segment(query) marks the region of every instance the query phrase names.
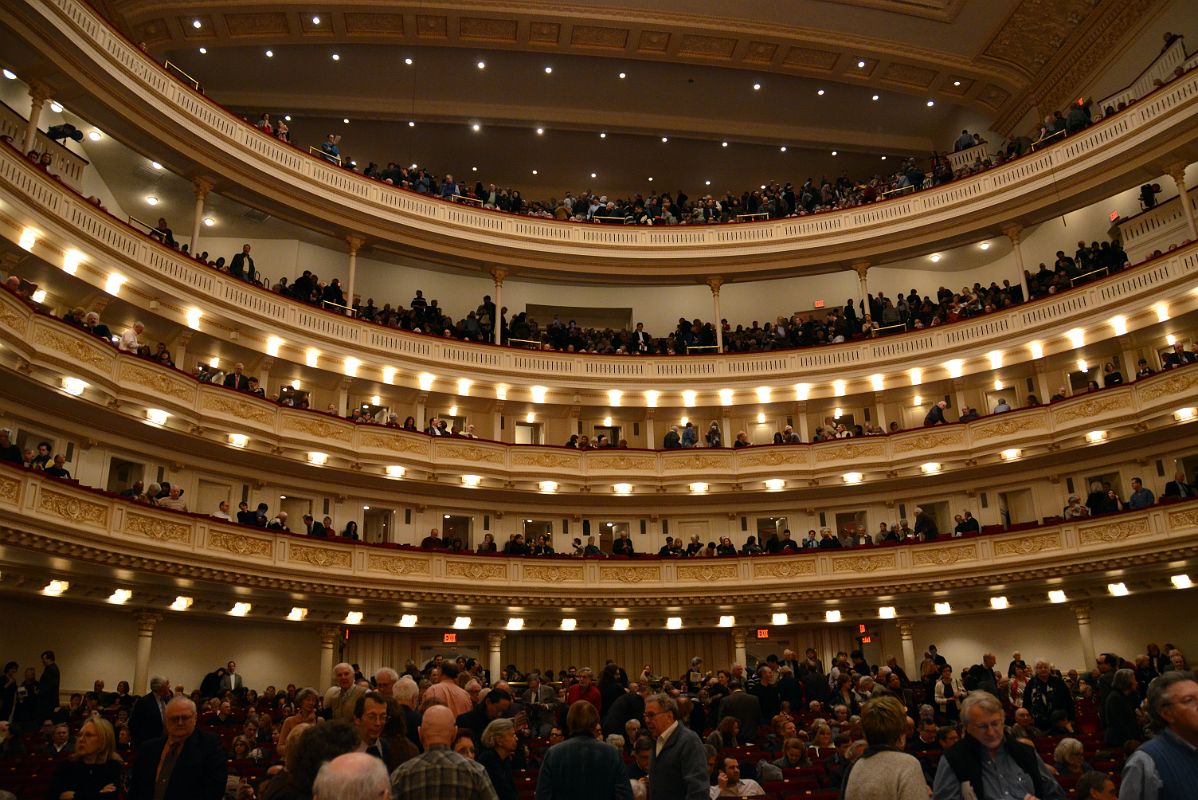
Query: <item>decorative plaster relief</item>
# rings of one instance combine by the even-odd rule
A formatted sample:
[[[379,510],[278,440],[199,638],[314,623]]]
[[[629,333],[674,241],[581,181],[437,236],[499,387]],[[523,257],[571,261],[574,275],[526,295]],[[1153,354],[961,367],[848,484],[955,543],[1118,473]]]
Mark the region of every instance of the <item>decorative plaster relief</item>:
[[[109,509],[107,505],[84,500],[43,487],[39,491],[37,510],[76,523],[83,523],[107,529],[109,522]]]
[[[944,547],[920,548],[912,548],[912,560],[913,566],[928,566],[937,567],[978,560],[978,549],[975,543]]]
[[[1002,536],[994,541],[994,552],[996,556],[1025,555],[1062,549],[1061,536],[1056,532],[1017,537]]]
[[[173,374],[163,369],[156,369],[123,359],[120,363],[119,380],[123,383],[131,384],[151,389],[159,394],[189,402],[193,400],[195,393],[195,382]]]
[[[1149,535],[1150,531],[1149,521],[1146,516],[1141,518],[1124,520],[1103,524],[1087,526],[1079,529],[1079,544],[1084,545],[1111,543],[1139,536]]]
[[[584,569],[581,565],[569,566],[530,564],[523,567],[523,577],[527,580],[548,583],[581,582],[585,580]]]
[[[130,511],[125,515],[124,524],[124,532],[132,534],[138,534],[157,541],[191,545],[193,529],[191,525],[155,516],[150,516]]]
[[[662,580],[660,567],[643,568],[619,566],[599,566],[599,578],[601,582],[637,583],[650,582],[656,582]]]
[[[753,562],[754,577],[765,577],[790,578],[807,576],[816,574],[816,560],[812,558],[793,559],[773,559]]]
[[[832,573],[863,572],[870,573],[880,570],[897,569],[897,559],[894,553],[841,557],[832,559]]]
[[[706,583],[724,580],[735,580],[740,576],[736,564],[703,564],[701,565],[678,565],[677,570],[677,578],[682,581],[698,581]]]
[[[352,565],[352,555],[350,551],[323,547],[317,547],[299,544],[291,544],[288,548],[288,560],[294,562],[302,562],[318,567],[331,567],[349,569]]]
[[[208,549],[227,552],[243,556],[271,558],[273,550],[272,540],[220,531],[210,530],[208,536]]]
[[[503,563],[484,563],[447,560],[445,567],[447,577],[459,577],[471,580],[506,580],[508,576],[507,566]]]
[[[410,575],[430,575],[431,564],[428,560],[422,559],[400,557],[375,553],[368,553],[366,567],[367,571],[384,572],[397,576]]]

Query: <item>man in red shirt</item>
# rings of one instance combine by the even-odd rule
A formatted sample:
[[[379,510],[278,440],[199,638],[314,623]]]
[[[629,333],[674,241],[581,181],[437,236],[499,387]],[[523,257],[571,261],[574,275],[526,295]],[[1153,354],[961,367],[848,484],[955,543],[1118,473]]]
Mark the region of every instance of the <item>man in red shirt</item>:
[[[592,681],[593,673],[589,667],[584,667],[578,671],[579,682],[568,688],[567,695],[567,707],[577,701],[584,700],[592,704],[598,712],[602,712],[602,699],[599,691]]]

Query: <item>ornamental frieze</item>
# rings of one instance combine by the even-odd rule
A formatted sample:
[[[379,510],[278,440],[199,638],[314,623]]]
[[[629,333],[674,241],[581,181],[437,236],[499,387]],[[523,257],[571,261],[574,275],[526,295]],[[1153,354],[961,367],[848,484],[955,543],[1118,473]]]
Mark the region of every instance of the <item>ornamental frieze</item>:
[[[1009,538],[1005,536],[994,541],[994,552],[996,556],[1026,555],[1062,549],[1061,536],[1057,533],[1046,533],[1028,536],[1014,537]]]
[[[508,576],[507,564],[501,563],[484,563],[465,561],[450,561],[445,562],[446,577],[459,577],[477,581],[482,580],[505,580]]]
[[[584,569],[581,565],[554,565],[528,564],[522,569],[523,577],[527,580],[547,583],[580,582],[585,580]]]
[[[409,575],[430,575],[430,561],[425,559],[409,558],[372,553],[367,556],[366,570],[376,572],[385,572],[389,574],[398,576]]]
[[[38,497],[38,510],[72,522],[88,524],[106,528],[109,521],[109,511],[108,506],[78,498],[42,487]]]
[[[530,466],[545,469],[568,469],[576,471],[580,468],[579,457],[555,453],[541,453],[515,452],[511,458],[511,466]]]
[[[273,552],[273,545],[272,540],[213,530],[208,533],[208,549],[216,551],[222,551],[242,556],[270,558]]]
[[[841,557],[832,559],[832,573],[864,572],[869,573],[881,570],[897,569],[897,560],[894,553]]]
[[[427,437],[417,434],[405,434],[385,432],[376,430],[361,430],[360,435],[360,442],[362,447],[383,449],[399,452],[410,452],[422,456],[429,457],[431,450],[430,442]]]
[[[1140,518],[1083,527],[1079,531],[1079,543],[1084,546],[1093,544],[1112,543],[1139,536],[1149,535],[1150,531],[1149,521],[1146,516]]]
[[[151,389],[157,393],[189,402],[194,398],[196,384],[193,380],[177,376],[164,369],[155,369],[122,359],[119,377],[121,382]]]
[[[677,576],[680,581],[697,581],[706,583],[715,581],[734,580],[740,576],[736,564],[703,564],[701,565],[679,565],[677,569]]]
[[[0,501],[18,505],[22,482],[16,479],[4,477],[0,479]]]
[[[269,408],[264,408],[254,403],[241,400],[228,391],[203,392],[202,409],[212,411],[238,418],[243,421],[259,423],[264,426],[273,427],[275,421],[274,410]]]
[[[288,549],[288,561],[305,563],[319,567],[331,567],[349,569],[352,565],[352,555],[350,551],[323,547],[317,547],[299,544],[291,544]]]
[[[182,544],[190,544],[192,540],[192,526],[182,523],[129,511],[125,516],[124,525],[124,532],[143,536],[157,541]]]
[[[463,445],[438,442],[436,448],[438,457],[451,458],[473,462],[504,464],[504,452],[476,445]]]
[[[594,470],[615,470],[619,471],[636,470],[656,470],[656,459],[651,456],[609,455],[587,455],[587,467]]]
[[[601,582],[638,583],[661,581],[661,569],[657,567],[645,568],[618,566],[599,566],[599,578]]]
[[[912,566],[943,566],[974,561],[978,558],[977,544],[969,544],[945,547],[917,548],[912,550]]]
[[[1131,406],[1129,393],[1121,393],[1117,396],[1095,397],[1072,403],[1053,410],[1053,420],[1057,423],[1063,423],[1078,419],[1083,419],[1118,410],[1129,410]]]
[[[903,438],[897,441],[894,450],[898,453],[927,450],[934,448],[964,444],[964,432],[959,430],[949,430],[944,432],[928,433],[916,436]]]
[[[753,561],[754,577],[793,578],[807,576],[816,574],[816,560],[812,558],[804,558],[800,559],[771,559],[764,561]]]
[[[738,462],[741,467],[756,466],[771,466],[798,465],[806,462],[806,453],[800,449],[788,449],[771,448],[759,450],[751,450],[747,453],[742,450],[737,455]]]
[[[835,461],[852,461],[867,458],[879,458],[885,456],[885,445],[881,442],[860,444],[856,443],[847,443],[836,446],[822,446],[816,449],[816,463],[825,463]]]
[[[1001,419],[996,421],[970,426],[974,440],[980,440],[998,437],[1007,437],[1019,433],[1043,429],[1043,419],[1041,415],[1022,414],[1010,419]]]
[[[349,424],[323,419],[316,415],[307,415],[301,417],[286,415],[283,420],[283,430],[303,433],[316,438],[347,442],[351,440],[354,428]]]
[[[65,355],[79,362],[92,366],[101,367],[107,364],[114,354],[100,349],[83,340],[64,334],[45,325],[39,325],[34,328],[33,343]]]
[[[1167,378],[1158,378],[1139,390],[1139,394],[1142,400],[1153,400],[1168,395],[1183,394],[1192,395],[1194,387],[1198,384],[1198,374],[1193,370],[1183,370]]]

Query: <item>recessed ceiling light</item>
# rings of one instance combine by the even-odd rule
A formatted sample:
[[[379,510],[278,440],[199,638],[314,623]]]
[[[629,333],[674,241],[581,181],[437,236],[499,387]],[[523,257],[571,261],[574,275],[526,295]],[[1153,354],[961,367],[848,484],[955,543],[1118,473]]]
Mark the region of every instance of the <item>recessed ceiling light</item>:
[[[598,135],[601,139],[605,139],[607,135],[606,132],[602,132]]]
[[[647,180],[650,182],[653,182],[654,178],[651,176],[649,176]]]
[[[824,89],[820,89],[816,91],[818,96],[822,96],[826,93]]]
[[[618,73],[618,78],[620,79],[624,79],[626,78],[626,74],[625,72],[622,72]]]
[[[155,195],[149,195],[151,196],[146,196],[145,201],[148,205],[155,206],[158,204],[159,200]]]
[[[537,128],[536,131],[537,135],[543,135],[544,133],[544,129],[542,128]]]
[[[104,135],[98,130],[94,129],[87,134],[90,141],[96,142],[100,140]]]
[[[333,53],[331,57],[333,61],[338,61],[341,59],[340,58],[339,54],[335,53]]]
[[[787,145],[786,147],[785,145],[780,147],[780,151],[784,153],[787,152]]]
[[[52,101],[50,105],[51,111],[54,113],[62,113],[63,107],[58,102]]]
[[[984,250],[988,250],[990,246],[990,241],[984,241],[978,244],[980,249]]]
[[[151,164],[152,169],[157,170],[162,170],[162,165],[156,161],[152,161]]]
[[[533,169],[532,172],[533,175],[537,175],[539,174],[537,169]]]
[[[753,83],[753,89],[758,92],[761,88],[761,84],[759,83]]]
[[[479,123],[475,123],[471,125],[473,132],[478,132],[481,130],[481,126]]]
[[[836,156],[838,155],[838,151],[834,150],[831,153],[831,155],[835,157]]]
[[[17,77],[15,73],[8,69],[3,69],[3,74],[6,79],[13,80]]]
[[[321,21],[319,16],[313,16],[312,19],[312,23],[315,25],[320,25]]]
[[[593,179],[597,178],[597,173],[592,172],[591,174],[590,172],[590,177]]]
[[[860,68],[865,68],[866,64],[867,63],[863,60],[859,60],[857,63],[857,67]]]
[[[215,225],[215,220],[211,217],[205,217],[203,220],[204,225],[207,227],[211,227]]]
[[[350,121],[349,118],[343,118],[343,124],[349,124]]]
[[[705,183],[706,186],[710,186],[711,184],[711,180],[706,180]]]
[[[661,137],[661,142],[663,143],[667,143],[668,141],[668,137],[663,137],[665,136]]]
[[[941,255],[939,253],[935,253],[929,256],[930,260],[934,263],[938,263],[941,259]]]
[[[286,115],[284,118],[285,121],[290,122],[292,119],[291,115]]]
[[[410,57],[406,57],[404,60],[405,65],[411,66],[413,63],[413,59]]]
[[[482,70],[486,68],[486,62],[481,60],[476,63],[476,67],[480,70]]]
[[[207,54],[207,51],[208,52],[206,47],[200,47],[198,52],[202,55]]]
[[[476,166],[472,166],[472,172],[476,172],[478,171],[478,167]]]
[[[545,74],[552,74],[553,72],[553,67],[551,66],[546,66],[544,69]]]
[[[958,87],[962,84],[960,80],[956,80],[953,82],[953,86]]]
[[[880,100],[880,96],[876,94],[874,95],[870,98],[874,101],[878,101]]]
[[[934,100],[928,100],[926,104],[929,107],[933,107],[935,103],[934,104]]]
[[[268,48],[265,52],[265,56],[268,58],[273,58],[274,55],[273,50],[269,49]]]
[[[721,142],[721,144],[722,148],[727,148],[729,143],[726,141]]]
[[[887,156],[883,155],[882,157],[881,155],[881,160],[883,160],[883,161],[887,160]]]
[[[198,19],[194,19],[192,25],[193,23],[193,28],[198,29],[202,28],[202,22]]]

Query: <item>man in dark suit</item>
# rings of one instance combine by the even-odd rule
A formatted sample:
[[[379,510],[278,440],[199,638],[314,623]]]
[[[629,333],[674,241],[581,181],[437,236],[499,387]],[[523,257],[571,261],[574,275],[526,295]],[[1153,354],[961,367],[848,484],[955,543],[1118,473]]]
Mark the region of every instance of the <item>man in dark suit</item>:
[[[184,697],[176,697],[167,704],[165,711],[165,735],[146,742],[135,761],[129,787],[129,800],[221,800],[225,793],[227,780],[227,756],[220,744],[219,737],[209,732],[196,730],[197,715],[195,703]]]
[[[651,692],[648,683],[634,684],[630,691],[616,698],[605,711],[602,718],[603,735],[617,734],[624,735],[628,721],[635,719],[639,721],[643,718],[645,699]],[[635,743],[626,743],[631,745]]]
[[[923,425],[926,427],[947,423],[944,412],[947,407],[947,402],[942,400],[935,404],[928,413],[925,418]]]
[[[38,708],[38,721],[50,718],[55,710],[59,705],[60,683],[60,674],[53,651],[47,650],[41,654],[43,670],[38,686],[37,698]]]
[[[389,772],[398,766],[388,742],[381,736],[389,716],[386,698],[377,692],[369,691],[357,698],[353,713],[353,722],[365,747],[366,753],[379,759],[386,765]]]
[[[1198,491],[1193,484],[1189,483],[1185,480],[1185,472],[1179,469],[1175,474],[1173,481],[1167,482],[1164,493],[1165,497],[1192,498],[1198,495]]]
[[[679,721],[677,701],[665,694],[658,694],[646,699],[645,722],[655,740],[654,749],[650,762],[649,795],[654,800],[708,800],[710,795],[710,776],[708,772],[705,748],[699,736]]]
[[[306,534],[312,537],[319,538],[327,538],[328,532],[323,524],[314,520],[310,514],[304,514],[303,519]]]
[[[719,704],[719,721],[726,717],[733,717],[737,719],[740,725],[739,740],[752,743],[756,741],[757,732],[762,723],[762,710],[759,698],[744,691],[743,683],[733,682],[731,694],[721,700]]]
[[[629,351],[635,353],[649,353],[652,347],[652,338],[650,334],[644,330],[643,323],[637,322],[636,328],[631,337],[631,344]]]
[[[671,426],[670,430],[665,436],[663,442],[663,449],[679,449],[682,447],[680,435],[677,426]]]
[[[567,722],[570,738],[550,748],[539,771],[535,795],[536,800],[550,800],[554,798],[569,797],[573,800],[631,800],[633,796],[630,783],[619,751],[594,737],[594,728],[599,722],[599,713],[591,703],[579,699],[567,711]]]
[[[255,281],[255,272],[253,259],[250,255],[251,247],[249,244],[244,244],[242,252],[235,255],[230,262],[230,274],[234,277],[251,282]]]
[[[140,749],[144,743],[162,737],[165,731],[163,722],[165,714],[165,707],[171,696],[171,685],[169,679],[159,676],[153,676],[150,681],[150,692],[139,698],[134,704],[130,714],[129,727],[134,746]]]
[[[235,389],[239,391],[249,391],[249,378],[243,374],[244,366],[240,361],[234,365],[234,370],[226,375],[223,384],[224,386]]]

